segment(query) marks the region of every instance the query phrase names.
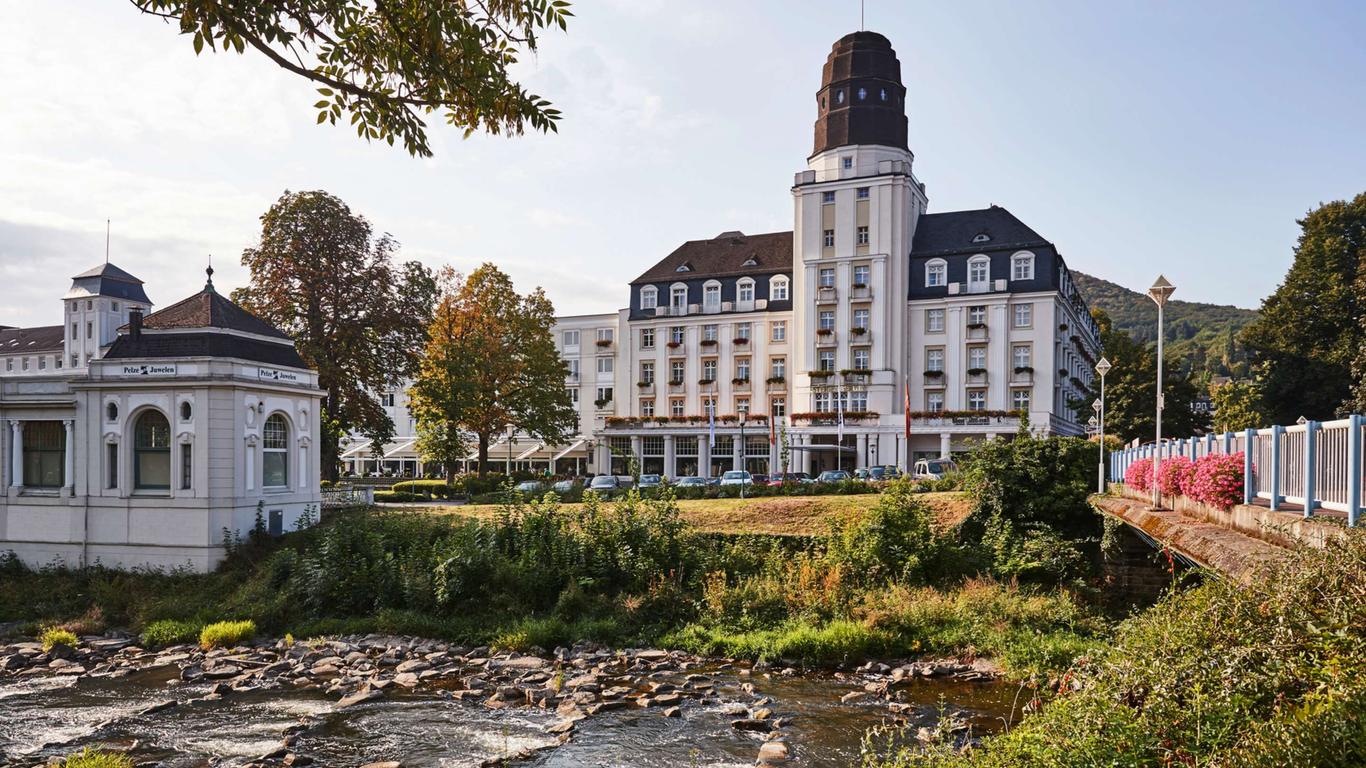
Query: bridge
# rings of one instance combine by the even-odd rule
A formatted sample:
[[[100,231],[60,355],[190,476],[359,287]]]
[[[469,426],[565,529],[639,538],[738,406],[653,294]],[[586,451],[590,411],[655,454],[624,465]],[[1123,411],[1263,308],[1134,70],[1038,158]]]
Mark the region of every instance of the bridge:
[[[1218,453],[1239,458],[1243,467],[1241,501],[1225,508],[1179,495],[1157,496],[1160,504],[1154,509],[1154,495],[1116,483],[1109,494],[1092,496],[1091,503],[1099,512],[1122,521],[1142,537],[1188,561],[1245,582],[1252,581],[1263,568],[1298,547],[1323,547],[1366,519],[1362,493],[1366,482],[1366,418],[1356,415],[1330,422],[1306,421],[1293,425],[1167,441],[1161,446],[1160,461],[1181,457],[1195,461]],[[1114,452],[1109,456],[1109,476],[1119,481],[1136,461],[1160,459],[1158,447],[1149,443]]]

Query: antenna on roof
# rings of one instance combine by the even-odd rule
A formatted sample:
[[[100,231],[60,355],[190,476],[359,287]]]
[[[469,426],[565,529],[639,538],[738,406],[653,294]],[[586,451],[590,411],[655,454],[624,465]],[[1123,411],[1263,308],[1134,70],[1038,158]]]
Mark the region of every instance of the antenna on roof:
[[[106,264],[109,264],[110,238],[111,220],[107,218],[106,223]]]
[[[866,29],[865,24],[865,10],[866,0],[860,0],[860,31],[864,31]]]
[[[211,264],[212,258],[210,253],[208,259],[209,263],[206,269],[206,273],[207,279],[204,291],[208,293],[214,293],[215,291],[212,282],[212,275],[214,271]]]

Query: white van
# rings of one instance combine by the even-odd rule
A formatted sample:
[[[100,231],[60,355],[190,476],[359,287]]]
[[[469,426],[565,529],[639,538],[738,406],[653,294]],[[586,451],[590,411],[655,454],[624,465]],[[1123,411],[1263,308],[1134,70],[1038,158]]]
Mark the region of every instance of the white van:
[[[922,459],[917,461],[914,468],[913,479],[918,480],[942,480],[946,475],[959,471],[956,463],[950,459]]]

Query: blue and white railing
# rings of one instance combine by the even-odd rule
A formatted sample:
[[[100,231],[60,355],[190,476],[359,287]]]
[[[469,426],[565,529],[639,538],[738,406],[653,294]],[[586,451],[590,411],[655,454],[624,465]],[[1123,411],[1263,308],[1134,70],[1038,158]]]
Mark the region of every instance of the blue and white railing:
[[[1363,487],[1366,481],[1366,416],[1354,415],[1347,418],[1324,422],[1309,421],[1298,424],[1164,441],[1163,460],[1176,456],[1184,456],[1192,460],[1211,454],[1244,454],[1244,503],[1251,504],[1258,498],[1268,501],[1271,509],[1276,510],[1286,503],[1301,505],[1307,518],[1319,509],[1346,512],[1348,525],[1356,526],[1366,513]],[[1109,465],[1111,479],[1122,480],[1133,461],[1156,458],[1156,447],[1152,443],[1126,448],[1111,454]]]

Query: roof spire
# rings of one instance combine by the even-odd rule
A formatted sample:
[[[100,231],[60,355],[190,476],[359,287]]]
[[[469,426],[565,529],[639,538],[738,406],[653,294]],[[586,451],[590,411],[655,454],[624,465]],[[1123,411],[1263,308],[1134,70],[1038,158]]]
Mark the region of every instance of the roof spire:
[[[106,264],[109,264],[110,244],[111,219],[107,218],[106,223]]]
[[[212,276],[214,271],[211,263],[212,257],[210,253],[209,258],[209,263],[206,270],[207,281],[203,292],[210,293],[216,293],[212,281]]]

